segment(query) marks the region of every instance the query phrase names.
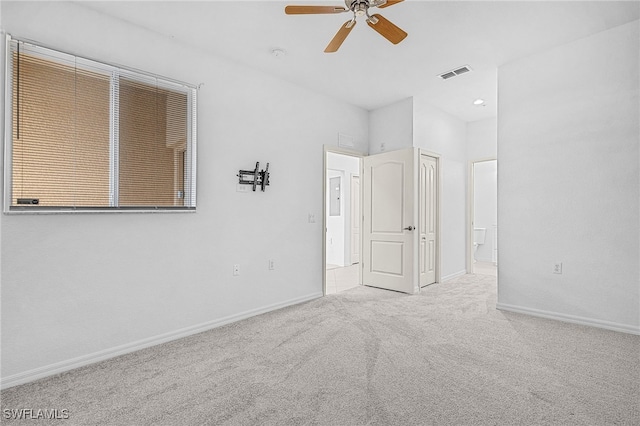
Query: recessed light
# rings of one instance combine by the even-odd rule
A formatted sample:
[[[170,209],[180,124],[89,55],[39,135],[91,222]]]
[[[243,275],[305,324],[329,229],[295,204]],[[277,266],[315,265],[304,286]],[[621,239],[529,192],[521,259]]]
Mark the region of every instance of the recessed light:
[[[485,101],[483,99],[479,98],[473,101],[473,105],[478,106],[483,106],[485,105]]]

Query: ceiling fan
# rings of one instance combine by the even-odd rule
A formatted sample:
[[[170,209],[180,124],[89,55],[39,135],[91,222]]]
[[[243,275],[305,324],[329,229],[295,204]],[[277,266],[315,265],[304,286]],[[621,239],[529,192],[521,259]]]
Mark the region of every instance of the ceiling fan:
[[[291,5],[285,7],[285,13],[289,15],[306,14],[333,14],[347,12],[353,12],[353,18],[342,25],[334,37],[323,52],[328,53],[336,52],[340,47],[355,25],[357,17],[366,16],[367,24],[392,43],[397,44],[404,40],[408,34],[400,28],[379,14],[369,15],[369,8],[373,7],[384,8],[401,2],[404,0],[345,0],[346,7],[340,6],[295,6]]]

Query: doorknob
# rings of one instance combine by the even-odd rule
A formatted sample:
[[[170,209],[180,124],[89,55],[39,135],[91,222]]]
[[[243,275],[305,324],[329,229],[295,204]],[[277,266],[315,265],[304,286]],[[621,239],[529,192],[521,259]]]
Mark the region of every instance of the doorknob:
[[[411,230],[416,229],[412,226],[407,226],[409,227],[405,227],[404,230],[413,231]]]

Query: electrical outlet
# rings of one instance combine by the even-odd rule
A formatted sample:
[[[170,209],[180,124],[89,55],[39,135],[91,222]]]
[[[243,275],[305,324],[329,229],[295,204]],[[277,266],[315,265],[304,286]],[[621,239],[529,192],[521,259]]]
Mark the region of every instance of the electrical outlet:
[[[310,223],[314,223],[316,222],[315,215],[315,214],[310,213],[308,216],[308,222]]]
[[[269,269],[270,270],[274,270],[275,268],[275,262],[272,258],[270,261],[269,259],[269,265],[268,263]]]
[[[554,274],[562,274],[562,262],[558,262],[554,264],[553,271]]]
[[[240,275],[240,265],[238,264],[234,264],[233,267],[233,275],[236,276]]]

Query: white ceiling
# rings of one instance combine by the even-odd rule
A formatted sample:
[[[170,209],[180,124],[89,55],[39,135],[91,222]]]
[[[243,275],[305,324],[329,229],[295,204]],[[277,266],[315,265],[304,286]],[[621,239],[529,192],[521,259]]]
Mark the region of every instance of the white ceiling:
[[[284,7],[289,4],[343,5],[343,0],[291,1],[170,1],[82,2],[84,6],[127,21],[215,54],[250,66],[297,84],[370,110],[413,96],[425,96],[435,106],[465,121],[473,121],[496,116],[497,92],[497,66],[640,18],[640,3],[636,1],[611,2],[549,1],[408,1],[383,9],[372,9],[408,32],[409,36],[398,45],[393,45],[369,27],[362,17],[337,53],[325,54],[323,50],[342,24],[351,18],[351,13],[324,15],[285,15]],[[473,72],[444,81],[436,75],[463,65],[469,65]],[[275,48],[283,49],[287,55],[275,58],[270,52]],[[487,106],[472,106],[475,98],[485,98]]]

